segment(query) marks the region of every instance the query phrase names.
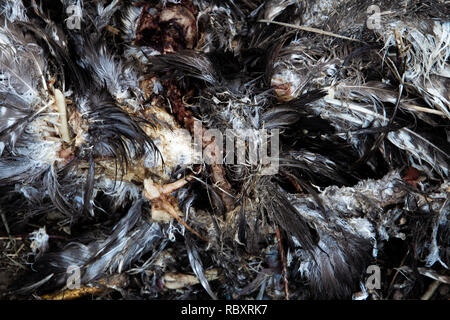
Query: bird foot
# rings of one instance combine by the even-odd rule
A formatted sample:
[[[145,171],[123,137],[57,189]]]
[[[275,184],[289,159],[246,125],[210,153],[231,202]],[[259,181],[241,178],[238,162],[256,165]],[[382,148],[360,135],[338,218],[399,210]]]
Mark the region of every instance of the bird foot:
[[[152,210],[158,210],[158,212],[164,212],[179,222],[187,229],[201,239],[207,241],[204,237],[194,230],[180,217],[182,214],[178,207],[177,203],[175,198],[170,195],[173,192],[177,190],[187,184],[191,178],[191,175],[169,184],[162,185],[156,184],[153,180],[149,179],[144,179],[144,197],[149,200],[152,204]],[[153,211],[152,216],[153,218]]]

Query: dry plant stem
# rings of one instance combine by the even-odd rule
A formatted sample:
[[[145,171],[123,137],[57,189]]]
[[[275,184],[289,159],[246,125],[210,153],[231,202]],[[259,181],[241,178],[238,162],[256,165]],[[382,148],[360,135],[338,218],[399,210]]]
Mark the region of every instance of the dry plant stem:
[[[83,286],[77,289],[67,289],[62,291],[44,295],[39,298],[47,300],[73,300],[81,298],[90,295],[96,295],[104,292],[110,288],[119,288],[125,286],[127,282],[127,276],[122,274],[118,274],[110,277],[99,280],[97,285],[91,286]]]
[[[445,118],[446,117],[444,113],[441,111],[424,107],[414,105],[410,104],[405,104],[407,105],[401,106],[412,110],[433,114],[435,114],[441,116]]]
[[[286,261],[282,244],[281,232],[278,226],[276,228],[276,232],[281,261],[282,261],[282,265],[283,271],[282,269],[283,277],[285,292],[285,299],[288,300],[289,300],[289,292],[287,276],[287,272]]]
[[[268,23],[280,25],[286,27],[297,29],[305,31],[314,33],[333,37],[338,38],[349,40],[351,41],[362,42],[362,41],[344,36],[330,32],[325,31],[320,29],[309,27],[290,24],[276,21],[264,20],[263,18],[262,20],[257,21],[263,23]]]
[[[78,289],[69,290],[65,290],[61,292],[53,293],[42,296],[41,297],[42,299],[47,300],[73,300],[81,298],[90,295],[96,295],[101,293],[106,289],[99,287],[90,287],[84,286]]]
[[[0,237],[0,241],[6,240],[10,240],[12,239],[17,241],[21,241],[24,239],[21,237]]]
[[[14,253],[14,257],[15,256],[17,257],[21,251],[25,248],[25,244],[21,244],[21,245],[18,250]]]

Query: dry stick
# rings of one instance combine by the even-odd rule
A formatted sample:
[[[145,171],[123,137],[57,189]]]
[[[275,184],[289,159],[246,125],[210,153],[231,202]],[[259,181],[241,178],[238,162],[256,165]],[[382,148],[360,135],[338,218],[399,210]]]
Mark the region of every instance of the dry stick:
[[[81,298],[90,295],[97,295],[104,292],[109,289],[119,288],[125,285],[127,281],[127,276],[122,274],[118,274],[107,278],[100,279],[97,284],[95,284],[92,286],[83,286],[79,288],[75,289],[67,289],[57,292],[43,295],[39,298],[46,300],[73,300]]]
[[[13,255],[18,256],[18,254],[22,251],[25,246],[25,244],[22,244],[19,248],[15,253],[15,254]]]
[[[48,300],[73,300],[81,298],[85,296],[92,295],[90,296],[96,295],[105,291],[103,288],[97,287],[90,287],[84,286],[78,289],[68,290],[64,291],[45,295],[40,297],[41,299]]]
[[[287,274],[286,259],[285,257],[283,248],[282,243],[281,233],[279,228],[277,225],[276,232],[276,233],[278,241],[278,245],[281,259],[283,268],[283,277],[285,292],[285,296],[286,300],[289,300],[289,292],[288,285]]]
[[[291,28],[298,29],[304,31],[320,34],[342,39],[359,42],[363,42],[363,41],[344,36],[330,32],[315,28],[309,27],[290,24],[276,21],[272,21],[263,19],[264,20],[260,20],[257,22],[275,24]]]
[[[21,237],[0,237],[0,241],[5,240],[10,240],[12,239],[17,241],[21,241],[24,239]]]
[[[10,260],[11,262],[20,268],[24,270],[27,270],[27,268],[18,262],[13,259],[8,255],[7,254],[3,254],[3,256]]]
[[[9,236],[11,237],[0,236],[0,240],[11,240],[11,239],[19,241],[29,240],[30,236],[31,235],[27,235],[25,236]],[[67,238],[63,236],[52,235],[48,235],[49,239],[58,239],[67,240]]]
[[[408,109],[414,110],[417,111],[422,112],[439,115],[439,116],[446,117],[445,113],[441,111],[424,107],[418,106],[411,104],[405,104],[405,105],[401,107],[405,107]]]

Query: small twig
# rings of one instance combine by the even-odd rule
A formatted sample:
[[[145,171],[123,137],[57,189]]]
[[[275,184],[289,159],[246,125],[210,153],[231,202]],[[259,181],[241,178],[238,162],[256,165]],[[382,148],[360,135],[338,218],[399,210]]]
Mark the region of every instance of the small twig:
[[[64,290],[64,291],[45,295],[40,297],[41,298],[45,300],[73,300],[78,299],[85,296],[92,295],[96,295],[104,291],[104,288],[96,287],[90,287],[84,286],[80,288],[72,290]]]
[[[280,256],[281,257],[283,272],[282,270],[283,276],[284,285],[285,291],[285,299],[288,300],[289,300],[289,292],[288,285],[287,274],[286,257],[285,257],[283,248],[282,243],[281,233],[279,228],[277,225],[276,232],[277,237]]]
[[[27,270],[27,268],[21,264],[16,261],[6,254],[3,255],[3,256],[10,260],[13,264],[24,270]]]
[[[16,237],[10,236],[12,237],[0,237],[0,241],[8,240],[12,240],[21,241],[24,239],[21,237]]]
[[[18,250],[15,252],[15,256],[19,256],[17,255],[22,251],[25,246],[26,245],[22,243]]]
[[[439,115],[439,116],[446,117],[445,115],[446,114],[441,111],[424,107],[414,105],[410,104],[406,104],[401,107],[407,107],[405,108],[417,111],[422,112]]]
[[[291,28],[298,29],[304,31],[330,36],[347,40],[359,42],[363,42],[363,41],[344,36],[330,32],[315,28],[309,27],[290,24],[276,21],[272,21],[263,19],[264,20],[260,20],[257,22],[275,24]]]
[[[101,293],[108,289],[112,289],[119,288],[126,286],[128,279],[126,275],[122,274],[118,274],[110,277],[99,280],[98,283],[92,286],[83,286],[79,288],[75,289],[68,289],[58,292],[44,295],[39,298],[47,300],[72,300],[81,298],[85,296],[92,295],[96,295]]]
[[[10,237],[2,236],[0,236],[0,240],[11,240],[22,241],[26,240],[30,238],[30,237],[29,233],[28,235],[8,236]],[[68,238],[63,236],[52,235],[48,235],[49,239],[55,239],[68,240]]]

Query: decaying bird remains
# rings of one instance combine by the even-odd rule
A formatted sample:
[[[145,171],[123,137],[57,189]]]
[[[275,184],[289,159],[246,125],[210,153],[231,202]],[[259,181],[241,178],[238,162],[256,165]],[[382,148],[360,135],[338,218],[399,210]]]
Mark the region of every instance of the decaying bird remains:
[[[127,0],[1,0],[0,9],[0,295],[5,299],[298,299],[449,299],[449,249],[450,77],[450,15],[448,1],[276,0],[217,1],[197,0],[135,1]]]

